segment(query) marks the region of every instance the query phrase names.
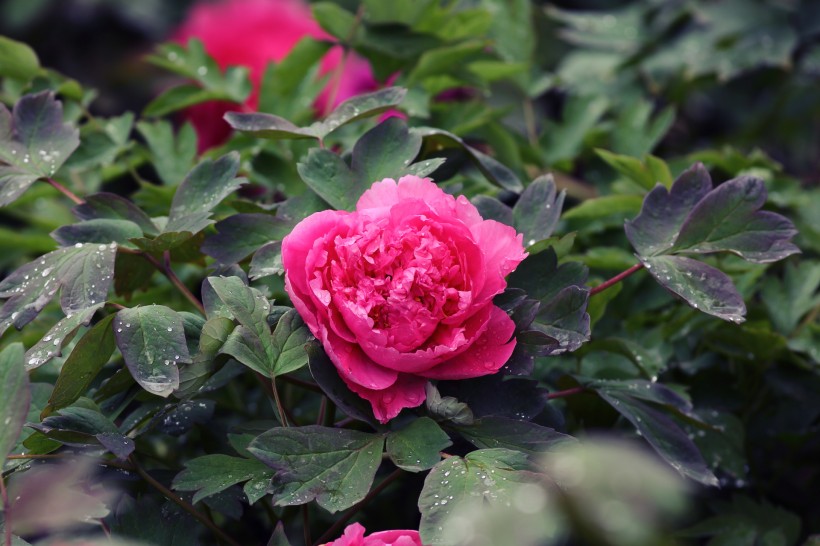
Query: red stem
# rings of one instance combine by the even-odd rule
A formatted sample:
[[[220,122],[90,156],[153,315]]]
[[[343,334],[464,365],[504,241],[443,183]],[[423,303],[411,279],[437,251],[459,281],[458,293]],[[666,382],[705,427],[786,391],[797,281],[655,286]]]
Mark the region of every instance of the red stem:
[[[45,179],[49,184],[62,193],[76,204],[81,204],[85,202],[70,190],[52,178]]]
[[[576,388],[565,389],[567,390],[553,392],[548,394],[548,399],[562,398],[585,392],[587,390],[583,387],[574,387]]]
[[[590,296],[594,295],[603,291],[643,268],[645,266],[641,263],[638,263],[608,280],[595,287],[590,290]]]

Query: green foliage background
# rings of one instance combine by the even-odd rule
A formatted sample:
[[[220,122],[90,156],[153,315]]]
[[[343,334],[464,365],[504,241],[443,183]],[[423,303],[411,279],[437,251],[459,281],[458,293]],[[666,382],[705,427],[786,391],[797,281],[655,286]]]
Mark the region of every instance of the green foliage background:
[[[585,437],[605,432],[652,448],[691,480],[688,507],[656,455],[606,445],[549,455],[541,464],[553,478],[573,481],[568,465],[581,464],[590,481],[542,500],[536,515],[500,509],[470,524],[499,545],[522,529],[535,529],[519,543],[810,545],[820,532],[820,326],[817,321],[820,279],[820,9],[814,3],[753,0],[549,3],[520,0],[315,2],[314,15],[329,34],[370,61],[377,76],[401,88],[359,104],[373,114],[395,105],[408,115],[407,125],[369,118],[342,124],[317,121],[310,105],[318,90],[315,65],[327,46],[308,39],[288,59],[268,69],[259,110],[278,118],[232,121],[240,129],[226,144],[197,158],[195,133],[175,115],[190,103],[215,98],[242,101],[249,89],[241,69],[221,76],[196,45],[152,48],[183,15],[185,3],[57,2],[8,1],[1,6],[0,49],[0,100],[10,108],[27,94],[54,89],[67,127],[79,127],[79,147],[57,171],[0,173],[32,186],[0,211],[0,268],[7,274],[62,245],[67,248],[55,276],[78,260],[110,260],[116,269],[108,302],[136,309],[122,311],[82,301],[91,314],[66,318],[54,302],[20,332],[10,327],[2,339],[0,374],[4,384],[21,385],[25,376],[11,370],[24,346],[39,363],[31,375],[31,406],[20,442],[0,434],[0,455],[64,453],[76,448],[106,453],[101,481],[128,493],[106,512],[91,498],[77,512],[103,518],[115,538],[161,544],[216,543],[213,534],[151,485],[172,488],[243,545],[267,542],[280,519],[294,545],[303,537],[300,483],[312,492],[307,529],[317,538],[376,483],[381,495],[355,515],[370,529],[419,528],[433,536],[441,513],[432,507],[449,466],[509,472],[512,482],[530,483],[526,456],[564,443],[564,434]],[[313,453],[283,453],[282,413],[255,375],[293,378],[278,384],[282,404],[305,432],[324,441],[316,424],[333,425],[333,414],[310,385],[331,389],[322,353],[288,352],[308,339],[304,327],[286,307],[277,244],[298,219],[324,207],[349,208],[362,188],[411,162],[415,173],[429,173],[449,191],[468,195],[485,216],[533,230],[521,193],[565,210],[533,239],[533,274],[510,283],[553,304],[543,286],[596,285],[637,263],[622,225],[639,214],[646,195],[658,182],[668,187],[693,163],[702,162],[717,183],[745,175],[760,178],[769,194],[765,207],[794,221],[801,254],[776,263],[751,263],[727,253],[702,258],[728,275],[748,308],[745,323],[726,322],[684,304],[644,270],[588,300],[592,338],[570,353],[535,357],[519,354],[514,364],[535,363],[530,378],[442,387],[408,428],[376,429],[357,421],[343,434],[356,463],[340,471],[357,491],[346,495],[315,489],[314,476],[300,475],[278,491],[267,488],[274,471],[320,464],[335,468],[351,461],[313,460]],[[165,352],[149,362],[121,329],[166,329]],[[83,199],[102,191],[128,197],[135,205],[89,197],[79,224],[68,199],[38,177],[51,176]],[[265,340],[269,325],[276,325],[262,363],[248,355],[237,328]],[[592,470],[607,465],[644,489],[615,488]],[[177,386],[179,397],[160,398],[141,389],[149,379]],[[356,402],[335,400],[338,420],[360,417]],[[3,476],[31,474],[28,459],[9,459]],[[565,197],[532,180],[549,171]],[[561,334],[585,342],[583,328],[574,323]],[[118,241],[115,251],[70,245]],[[200,200],[208,188],[225,190],[210,202]],[[56,350],[49,346],[57,322],[62,325]],[[74,470],[57,475],[70,490]],[[19,388],[2,401],[20,405]],[[497,487],[498,499],[520,494]],[[128,219],[129,224],[105,224],[104,218]],[[268,308],[251,309],[261,294]],[[160,514],[165,526],[145,526]],[[234,282],[206,280],[221,273]],[[483,404],[489,391],[499,407]],[[465,539],[442,535],[441,544]],[[113,217],[101,210],[120,205]]]

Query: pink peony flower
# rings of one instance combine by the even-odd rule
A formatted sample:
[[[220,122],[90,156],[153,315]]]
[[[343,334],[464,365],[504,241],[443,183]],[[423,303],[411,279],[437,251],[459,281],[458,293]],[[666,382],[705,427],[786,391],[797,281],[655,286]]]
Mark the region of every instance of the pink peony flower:
[[[495,373],[506,363],[515,346],[513,321],[491,299],[506,288],[505,277],[526,257],[521,238],[513,228],[492,220],[483,220],[474,206],[463,196],[449,196],[430,180],[408,175],[397,182],[389,178],[375,184],[359,198],[355,212],[327,211],[316,213],[299,223],[282,242],[282,257],[286,274],[285,287],[300,315],[323,346],[345,383],[354,392],[371,403],[375,416],[384,424],[405,408],[419,406],[424,400],[427,379],[453,380],[477,377]]]
[[[366,537],[364,536],[365,528],[358,523],[353,523],[345,529],[343,536],[332,542],[326,544],[323,546],[422,546],[418,531],[412,530],[392,530],[373,533]]]
[[[307,36],[319,39],[331,39],[313,19],[309,6],[301,0],[225,0],[218,2],[201,2],[195,5],[173,36],[174,41],[185,43],[194,36],[202,41],[205,49],[222,68],[239,65],[249,67],[254,90],[245,103],[246,109],[255,110],[258,104],[258,95],[261,79],[268,62],[282,60],[300,40]],[[352,53],[347,60],[332,104],[329,103],[335,82],[330,81],[318,99],[316,106],[321,115],[350,97],[376,89],[377,85],[368,63]],[[187,110],[187,116],[193,124],[199,137],[200,151],[221,143],[230,135],[230,128],[222,117],[225,112],[238,109],[236,104],[214,101],[195,106]],[[333,47],[324,58],[321,65],[321,73],[325,74],[335,69],[342,59],[341,47]]]

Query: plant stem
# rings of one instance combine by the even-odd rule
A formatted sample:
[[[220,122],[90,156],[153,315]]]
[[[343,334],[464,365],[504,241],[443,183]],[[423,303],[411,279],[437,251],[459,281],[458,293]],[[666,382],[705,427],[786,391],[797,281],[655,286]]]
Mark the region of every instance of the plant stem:
[[[85,202],[70,190],[52,178],[45,179],[49,184],[62,193],[76,204],[82,204]]]
[[[389,485],[401,476],[403,472],[401,469],[396,469],[389,475],[377,486],[368,493],[366,497],[343,514],[317,541],[316,545],[322,544],[331,538],[336,536],[341,529],[346,523]]]
[[[531,145],[536,146],[538,145],[538,139],[535,118],[535,114],[533,102],[530,97],[526,97],[523,103],[523,111],[526,130],[528,140]]]
[[[209,529],[222,541],[232,546],[240,546],[240,544],[226,534],[215,524],[193,506],[175,494],[151,476],[140,466],[132,455],[130,459],[135,471],[149,484],[169,500],[175,503]]]
[[[548,394],[548,399],[553,399],[566,397],[581,393],[586,392],[587,389],[583,387],[576,387],[560,391],[552,392]]]
[[[176,275],[170,267],[170,255],[169,251],[165,251],[164,256],[164,264],[159,261],[150,254],[146,252],[137,252],[148,261],[168,279],[180,292],[187,299],[192,303],[203,316],[207,314],[202,304]]]
[[[603,291],[643,268],[645,267],[642,263],[638,263],[608,280],[595,287],[590,290],[590,296],[594,295]]]
[[[301,507],[303,522],[303,532],[304,542],[306,546],[312,544],[310,529],[309,506],[306,504]]]
[[[284,382],[321,394],[324,394],[324,392],[318,384],[285,375],[277,377]]]
[[[284,428],[288,428],[289,426],[287,417],[279,395],[278,390],[276,386],[276,381],[275,377],[272,377],[270,382],[271,386],[271,391],[280,416],[281,421]]]
[[[4,542],[5,546],[11,546],[12,535],[11,532],[11,523],[7,517],[10,507],[7,491],[5,487],[3,476],[0,473],[0,496],[2,499],[3,511],[5,516],[4,521]]]

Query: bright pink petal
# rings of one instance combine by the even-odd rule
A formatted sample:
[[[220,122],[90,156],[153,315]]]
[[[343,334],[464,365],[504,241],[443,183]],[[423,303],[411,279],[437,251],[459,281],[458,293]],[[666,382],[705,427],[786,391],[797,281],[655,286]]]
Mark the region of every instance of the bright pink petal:
[[[346,380],[348,387],[361,397],[370,402],[375,416],[382,423],[386,423],[399,414],[402,409],[416,407],[420,405],[426,398],[426,393],[425,389],[426,379],[411,374],[399,374],[394,384],[387,388],[378,390],[365,388],[359,385]]]
[[[365,538],[362,546],[422,546],[419,532],[414,530],[388,530],[370,534]]]
[[[516,340],[512,336],[514,332],[515,325],[511,318],[502,310],[495,306],[491,306],[491,313],[489,322],[486,329],[481,336],[476,339],[470,347],[460,355],[422,373],[426,378],[444,380],[455,380],[473,378],[496,373],[509,359],[516,345]]]
[[[363,546],[363,544],[365,529],[360,523],[354,523],[347,526],[342,536],[334,541],[326,544],[325,546]]]
[[[397,372],[378,365],[371,359],[355,344],[349,343],[322,325],[318,336],[328,355],[342,378],[350,385],[354,384],[367,389],[386,389],[395,384],[399,376]]]
[[[517,267],[527,256],[522,243],[523,235],[517,234],[514,228],[492,220],[486,220],[471,227],[475,238],[484,255],[485,281],[481,293],[476,296],[476,303],[482,303],[488,301],[494,296],[502,292],[506,287],[505,277]]]

